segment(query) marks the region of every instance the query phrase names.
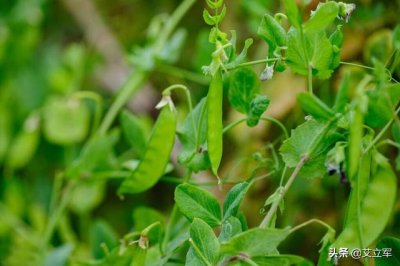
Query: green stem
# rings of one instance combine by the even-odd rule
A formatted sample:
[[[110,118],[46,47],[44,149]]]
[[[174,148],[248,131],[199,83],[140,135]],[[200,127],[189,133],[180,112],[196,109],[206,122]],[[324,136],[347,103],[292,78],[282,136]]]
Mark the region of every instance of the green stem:
[[[308,156],[303,156],[298,163],[295,168],[292,174],[289,178],[287,182],[279,196],[279,198],[272,203],[271,207],[261,223],[259,227],[261,228],[265,228],[269,226],[273,217],[275,214],[278,208],[280,203],[298,175],[300,171],[308,159]]]
[[[197,0],[184,0],[177,8],[174,13],[170,16],[165,26],[155,44],[154,49],[155,54],[158,54],[161,50],[171,34],[174,30],[178,24],[179,22],[196,1]]]
[[[179,213],[177,205],[175,203],[167,226],[165,230],[164,240],[162,241],[161,250],[164,255],[166,253],[167,245],[171,235],[172,228],[175,223],[175,221],[178,217]],[[192,175],[192,171],[190,170],[188,170],[184,178],[183,182],[186,183],[190,181]]]
[[[60,202],[59,204],[53,212],[49,219],[43,238],[44,248],[46,248],[49,243],[54,232],[58,222],[66,208],[68,204],[71,197],[71,190],[75,187],[75,183],[71,181],[66,187]]]
[[[259,119],[261,120],[274,123],[275,124],[279,127],[280,127],[283,132],[285,136],[285,138],[288,138],[289,136],[288,132],[285,126],[278,120],[272,117],[268,116],[263,116]],[[224,128],[223,131],[224,134],[228,131],[242,123],[248,120],[246,119],[248,118],[243,118],[233,122]]]
[[[312,71],[312,67],[313,66],[309,65],[308,70],[308,92],[311,94],[313,94],[313,86]]]
[[[275,62],[280,60],[280,59],[281,58],[268,58],[266,59],[256,60],[243,63],[242,63],[230,68],[227,68],[227,70],[233,70],[244,67],[249,66],[260,64],[264,64],[270,62]],[[284,60],[285,59],[281,59],[282,60]]]
[[[192,114],[192,118],[191,120],[193,131],[196,134],[197,134],[195,122],[195,119],[193,115],[193,108],[191,96],[189,89],[185,86],[181,84],[175,84],[166,88],[163,92],[163,96],[170,96],[171,92],[176,89],[180,89],[180,90],[184,91],[185,95],[186,95],[189,111],[190,114]],[[198,135],[195,135],[195,139],[199,138],[198,137]]]
[[[201,74],[189,71],[188,70],[172,66],[163,64],[161,64],[157,66],[157,70],[162,73],[174,76],[180,78],[184,79],[203,85],[208,85],[210,81],[209,77]]]
[[[340,64],[345,65],[353,66],[362,68],[366,69],[373,70],[375,69],[372,67],[367,66],[360,64],[347,62],[341,61]]]
[[[100,126],[98,131],[100,134],[104,134],[108,131],[120,110],[126,103],[130,98],[141,86],[144,82],[148,74],[143,71],[137,71],[129,77],[127,81],[118,94],[115,100],[106,114]]]
[[[294,227],[290,230],[290,234],[291,234],[296,231],[300,229],[313,223],[315,223],[319,224],[323,226],[329,230],[333,230],[331,229],[333,228],[326,223],[318,219],[311,219]]]

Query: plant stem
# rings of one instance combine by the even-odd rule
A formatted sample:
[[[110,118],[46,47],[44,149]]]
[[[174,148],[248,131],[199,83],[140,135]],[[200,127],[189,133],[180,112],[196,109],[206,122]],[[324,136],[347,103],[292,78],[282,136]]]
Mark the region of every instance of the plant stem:
[[[256,60],[243,63],[242,63],[230,68],[227,68],[227,70],[233,70],[244,67],[249,66],[260,64],[262,64],[270,62],[274,62],[280,60],[279,58],[268,58],[266,59]],[[282,60],[284,60],[283,58]]]
[[[174,13],[170,16],[165,26],[155,44],[154,49],[154,51],[157,55],[163,47],[170,35],[174,30],[179,22],[182,18],[193,5],[196,1],[197,0],[184,0],[177,8]]]
[[[193,108],[191,96],[190,92],[187,87],[181,84],[175,84],[168,87],[163,91],[163,95],[165,95],[169,96],[173,90],[178,89],[179,89],[183,90],[186,96],[189,110],[189,114],[190,112],[192,114]],[[191,120],[193,132],[195,132],[195,139],[198,139],[194,117],[193,114]]]
[[[156,69],[160,72],[166,74],[174,76],[194,82],[203,85],[208,85],[210,81],[210,78],[201,74],[194,72],[189,71],[185,69],[180,68],[169,65],[163,64],[159,64]]]
[[[294,227],[290,230],[290,234],[291,234],[296,231],[310,224],[315,223],[321,224],[323,226],[329,230],[330,230],[333,228],[326,223],[318,219],[314,219],[316,218],[309,220]]]
[[[282,129],[283,132],[285,136],[285,138],[288,138],[289,136],[288,132],[284,125],[278,120],[272,117],[268,116],[263,116],[259,119],[261,120],[274,123],[275,124]],[[243,118],[233,122],[224,128],[223,131],[224,134],[228,131],[242,123],[248,120],[246,119],[248,118]]]
[[[261,228],[265,228],[269,226],[272,219],[276,212],[278,208],[280,203],[291,186],[302,168],[308,159],[308,155],[304,155],[300,160],[296,166],[292,174],[289,178],[281,193],[280,192],[280,197],[275,201],[273,203],[267,214],[264,218],[259,227]]]
[[[126,103],[129,99],[140,87],[144,82],[148,74],[145,72],[139,70],[130,76],[124,86],[122,87],[115,100],[106,114],[100,126],[98,131],[100,134],[104,134],[108,131],[120,110]]]
[[[52,214],[49,219],[43,238],[44,248],[46,248],[50,241],[58,222],[67,206],[71,197],[71,190],[75,187],[75,183],[71,181],[67,186],[65,189],[60,203],[52,213]]]
[[[341,61],[340,64],[345,65],[353,66],[362,68],[366,69],[373,70],[375,69],[372,67],[367,66],[360,64],[347,62]]]
[[[313,94],[313,87],[312,72],[312,67],[313,66],[309,65],[308,70],[308,92],[311,94]]]

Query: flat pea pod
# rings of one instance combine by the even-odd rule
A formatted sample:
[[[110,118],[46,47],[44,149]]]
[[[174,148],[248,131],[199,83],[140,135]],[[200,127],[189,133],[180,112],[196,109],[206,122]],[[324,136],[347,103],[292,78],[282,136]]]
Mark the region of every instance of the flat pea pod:
[[[211,168],[214,175],[218,176],[218,170],[221,161],[223,149],[223,132],[222,115],[223,93],[223,84],[222,75],[219,70],[213,77],[211,81],[208,93],[207,100],[207,139],[208,151],[211,164]]]
[[[373,160],[377,163],[376,169],[372,168],[371,179],[361,203],[359,217],[352,215],[348,215],[345,227],[332,246],[337,248],[344,247],[351,249],[354,248],[360,248],[360,245],[358,235],[358,225],[361,229],[361,234],[363,242],[363,246],[366,247],[372,244],[377,239],[384,229],[389,219],[392,212],[396,197],[397,180],[396,176],[389,163],[380,154],[376,153]],[[350,201],[352,201],[356,194],[352,192]]]
[[[165,105],[162,109],[152,131],[146,150],[137,168],[121,185],[118,191],[118,194],[131,193],[131,194],[138,193],[148,190],[155,185],[164,173],[170,158],[170,156],[174,143],[176,127],[176,117],[175,110],[172,110],[169,105]]]

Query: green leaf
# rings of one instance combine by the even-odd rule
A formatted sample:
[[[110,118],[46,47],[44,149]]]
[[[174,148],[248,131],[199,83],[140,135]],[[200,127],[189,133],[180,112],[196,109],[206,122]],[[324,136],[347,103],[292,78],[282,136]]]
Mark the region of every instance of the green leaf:
[[[155,227],[149,232],[147,236],[151,245],[159,242],[161,238],[161,234],[162,234],[165,221],[164,216],[158,211],[154,209],[147,207],[136,207],[133,213],[133,219],[136,232],[137,231],[142,231],[150,225],[156,222],[160,222],[160,226]]]
[[[44,122],[44,134],[48,141],[61,145],[69,145],[81,142],[88,135],[90,120],[90,115],[87,106],[79,100],[74,98],[70,98],[66,99],[58,97],[54,97],[49,99],[44,108],[43,118]]]
[[[232,238],[227,242],[221,245],[221,250],[224,254],[228,254],[235,255],[240,253],[244,253],[251,257],[256,256],[266,256],[276,252],[278,246],[289,234],[289,229],[272,229],[254,228],[237,235]]]
[[[198,254],[194,251],[193,247],[190,247],[186,255],[185,266],[207,266],[202,260]]]
[[[391,256],[387,257],[384,256],[376,258],[375,259],[376,266],[385,266],[400,265],[400,239],[392,237],[385,237],[378,242],[377,247],[379,249],[383,251],[384,249],[387,251],[391,250],[390,251]]]
[[[214,26],[216,23],[215,18],[207,11],[209,10],[204,9],[203,12],[203,18],[206,23],[211,26]]]
[[[70,244],[66,244],[62,246],[54,249],[50,252],[47,255],[44,262],[44,266],[63,266],[67,265],[68,260],[70,257],[73,250],[73,246]]]
[[[235,71],[232,75],[230,79],[229,93],[228,95],[229,101],[233,108],[242,113],[246,114],[250,111],[251,107],[251,102],[256,96],[260,91],[260,84],[257,76],[252,69],[248,68],[242,68]]]
[[[330,2],[323,3],[319,3],[316,10],[311,12],[311,16],[309,20],[303,25],[304,32],[307,33],[321,31],[325,31],[333,22],[338,15],[339,11],[339,4],[333,1],[328,1]]]
[[[146,148],[146,145],[147,141],[143,124],[140,120],[139,118],[138,118],[128,111],[123,111],[121,114],[120,119],[123,132],[126,139],[139,155],[141,156],[143,155]]]
[[[242,225],[241,221],[237,218],[233,216],[230,216],[229,218],[224,221],[222,225],[221,232],[218,238],[221,243],[227,242],[233,237],[238,234],[242,233]]]
[[[298,94],[297,98],[299,103],[304,111],[308,114],[309,114],[314,118],[318,120],[327,120],[334,116],[334,112],[323,102],[317,97],[314,95],[309,93],[303,92]]]
[[[219,203],[211,193],[205,190],[189,184],[181,184],[176,188],[175,193],[175,201],[183,215],[185,215],[191,222],[195,218],[199,218],[203,220],[212,227],[215,227],[221,224],[221,211]]]
[[[0,108],[0,164],[2,163],[5,158],[7,151],[8,148],[11,142],[12,136],[12,117],[11,112],[7,108],[1,107]]]
[[[329,40],[331,42],[333,49],[333,57],[331,65],[332,70],[333,69],[337,68],[340,64],[341,56],[341,49],[343,45],[343,34],[341,30],[341,26],[338,26],[336,30],[330,35]]]
[[[326,79],[330,77],[333,70],[331,67],[334,56],[332,44],[326,36],[326,32],[318,32],[310,34],[304,34],[304,39],[298,30],[292,28],[288,34],[288,47],[286,55],[287,59],[287,63],[294,72],[303,75],[308,75],[309,69],[310,67],[313,75],[321,79]]]
[[[206,112],[207,112],[205,103],[207,98],[203,98],[191,112],[187,116],[181,125],[177,128],[177,135],[182,145],[182,150],[178,157],[178,162],[191,170],[196,173],[206,169],[210,166],[210,162],[207,150],[207,123],[206,119],[207,117]]]
[[[286,46],[287,38],[285,29],[284,29],[276,19],[268,14],[265,14],[258,29],[258,35],[260,35],[267,43],[269,47],[269,55],[271,56],[277,47],[281,47]]]
[[[201,252],[202,256],[209,262],[213,265],[215,265],[219,258],[219,253],[220,245],[217,238],[214,233],[211,227],[206,223],[202,220],[194,217],[190,230],[190,236],[193,242],[196,246],[199,249],[194,252]]]
[[[90,239],[92,254],[94,258],[99,259],[105,257],[104,251],[100,245],[105,245],[110,250],[114,249],[118,244],[118,235],[113,229],[106,221],[100,220],[95,220],[90,229]]]
[[[250,186],[250,184],[246,182],[242,182],[234,186],[228,193],[225,199],[224,204],[223,211],[224,215],[223,220],[225,220],[232,216],[237,216],[239,209],[241,203]]]
[[[248,115],[247,121],[246,121],[248,126],[251,127],[255,126],[258,124],[261,117],[264,113],[268,107],[270,103],[270,101],[268,97],[263,95],[258,95],[251,101],[250,105],[250,109],[247,115]]]
[[[286,11],[289,21],[295,28],[300,28],[301,24],[301,19],[298,8],[295,1],[293,0],[284,0]]]
[[[281,154],[284,161],[288,167],[295,167],[304,156],[308,157],[308,161],[311,161],[319,155],[327,151],[333,143],[331,132],[335,127],[335,120],[334,118],[329,121],[325,122],[313,120],[310,120],[302,124],[292,131],[291,137],[284,142],[280,149]]]
[[[229,63],[225,64],[225,68],[229,69],[237,67],[238,65],[244,61],[245,61],[247,54],[248,50],[253,43],[253,39],[249,38],[250,39],[246,39],[245,42],[244,46],[240,54],[236,56],[236,54],[234,54],[234,52],[229,61]],[[235,51],[236,49],[236,48],[232,50]],[[234,32],[233,30],[232,32]]]

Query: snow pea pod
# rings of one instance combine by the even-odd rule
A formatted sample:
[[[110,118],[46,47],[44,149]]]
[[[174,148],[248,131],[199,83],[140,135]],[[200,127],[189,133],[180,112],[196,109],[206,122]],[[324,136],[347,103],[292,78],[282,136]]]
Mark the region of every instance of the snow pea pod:
[[[360,248],[358,233],[359,227],[364,247],[371,245],[379,236],[384,229],[389,219],[392,212],[396,197],[397,179],[395,174],[390,165],[382,155],[376,153],[373,160],[378,165],[371,167],[371,176],[370,181],[361,202],[359,215],[356,215],[356,204],[351,204],[351,205],[348,211],[345,227],[332,247],[341,248],[339,247],[354,248]],[[354,201],[354,197],[356,197],[356,192],[354,188],[350,197],[350,202]]]
[[[223,93],[223,87],[222,74],[218,71],[213,77],[211,81],[207,98],[207,124],[208,128],[207,133],[207,139],[208,151],[211,164],[212,171],[214,175],[218,176],[218,169],[221,161],[223,148],[223,132],[222,115]]]
[[[176,127],[176,115],[174,110],[168,105],[165,105],[162,109],[153,129],[150,139],[145,152],[137,168],[121,185],[118,192],[119,194],[130,193],[139,193],[147,190],[154,186],[164,173],[170,158],[170,156],[174,143]]]

